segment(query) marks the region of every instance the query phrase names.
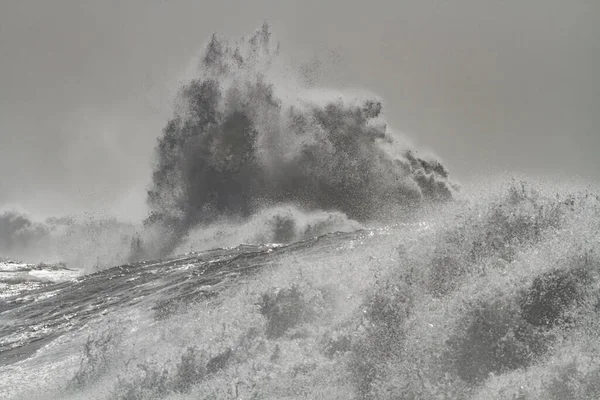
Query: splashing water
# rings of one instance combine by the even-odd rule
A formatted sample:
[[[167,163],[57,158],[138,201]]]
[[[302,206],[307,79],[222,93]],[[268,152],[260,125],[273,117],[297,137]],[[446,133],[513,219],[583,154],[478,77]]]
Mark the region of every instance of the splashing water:
[[[388,217],[394,211],[414,207],[426,201],[441,201],[451,199],[453,190],[446,170],[437,160],[421,158],[388,129],[383,119],[381,100],[362,94],[352,96],[330,90],[303,88],[290,69],[281,65],[278,47],[273,47],[268,25],[241,43],[231,44],[214,36],[208,45],[197,74],[180,92],[175,116],[166,126],[157,148],[157,162],[153,175],[153,185],[148,194],[148,203],[153,211],[147,223],[167,227],[173,236],[170,243],[163,238],[163,244],[174,246],[192,227],[232,216],[247,217],[266,207],[282,203],[291,203],[308,210],[343,212],[351,219],[363,222]]]
[[[600,399],[599,315],[600,305],[600,198],[592,189],[530,181],[496,182],[459,200],[445,170],[438,161],[420,158],[384,127],[378,101],[300,87],[290,76],[282,82],[277,49],[272,47],[268,30],[263,29],[237,47],[215,37],[210,43],[197,76],[181,90],[179,109],[159,140],[153,186],[147,198],[152,210],[134,254],[175,254],[156,261],[137,262],[73,278],[64,268],[0,262],[0,275],[57,270],[51,279],[1,297],[0,314],[0,397],[20,399],[586,399]]]

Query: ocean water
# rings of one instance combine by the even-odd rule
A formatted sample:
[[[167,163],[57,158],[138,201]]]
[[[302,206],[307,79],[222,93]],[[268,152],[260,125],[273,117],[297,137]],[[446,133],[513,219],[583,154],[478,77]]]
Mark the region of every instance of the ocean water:
[[[47,257],[47,263],[4,261],[0,263],[0,398],[13,399],[600,399],[600,198],[593,187],[532,179],[497,179],[461,190],[435,155],[422,155],[385,123],[380,100],[369,94],[310,87],[285,66],[266,26],[250,37],[234,43],[214,36],[177,98],[178,105],[159,139],[148,202],[152,212],[143,224],[129,226],[112,220],[82,221],[53,219],[40,224],[14,214],[1,215],[4,226],[0,248],[7,257]]]

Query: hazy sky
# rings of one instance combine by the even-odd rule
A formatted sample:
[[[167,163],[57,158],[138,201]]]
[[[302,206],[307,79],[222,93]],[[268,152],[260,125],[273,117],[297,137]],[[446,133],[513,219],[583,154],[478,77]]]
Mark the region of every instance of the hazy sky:
[[[418,144],[439,154],[457,180],[467,180],[480,171],[576,176],[600,183],[600,0],[506,0],[322,1],[79,0],[4,0],[0,2],[0,204],[18,204],[35,213],[45,215],[93,208],[119,211],[120,216],[137,217],[143,215],[144,190],[149,181],[153,146],[169,114],[170,97],[179,77],[213,32],[231,36],[247,35],[268,20],[285,54],[303,61],[320,55],[326,68],[321,80],[328,86],[369,88],[383,97],[386,117],[395,130],[404,131]]]

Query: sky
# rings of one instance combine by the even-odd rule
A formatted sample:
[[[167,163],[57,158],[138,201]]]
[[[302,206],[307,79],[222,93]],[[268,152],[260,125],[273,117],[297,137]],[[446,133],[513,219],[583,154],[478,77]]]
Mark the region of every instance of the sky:
[[[405,133],[414,143],[437,154],[459,182],[490,175],[508,173],[600,181],[600,2],[596,0],[436,0],[303,1],[267,0],[240,1],[158,0],[5,0],[0,3],[0,207],[17,207],[34,215],[45,216],[93,210],[114,213],[122,219],[140,219],[145,213],[145,190],[150,180],[153,149],[170,112],[172,97],[182,77],[213,33],[233,37],[250,34],[267,20],[281,45],[282,52],[300,65],[319,59],[321,71],[319,84],[330,87],[367,89],[383,97],[385,117],[394,129]]]

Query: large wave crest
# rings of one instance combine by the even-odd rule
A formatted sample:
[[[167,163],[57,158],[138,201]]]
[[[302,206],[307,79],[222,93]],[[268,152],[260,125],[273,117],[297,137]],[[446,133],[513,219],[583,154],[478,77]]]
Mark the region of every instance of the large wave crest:
[[[204,53],[194,77],[182,87],[178,95],[173,118],[166,125],[158,142],[152,182],[147,199],[151,212],[145,226],[165,228],[171,233],[170,240],[161,234],[164,248],[172,250],[191,228],[215,222],[224,217],[249,217],[265,207],[283,203],[294,204],[304,209],[342,212],[355,221],[370,221],[387,214],[395,207],[409,208],[428,202],[438,202],[452,198],[454,187],[449,181],[447,169],[436,158],[417,155],[403,140],[388,129],[382,115],[382,101],[374,96],[304,87],[279,56],[279,46],[273,43],[267,24],[252,36],[235,44],[214,35]]]

